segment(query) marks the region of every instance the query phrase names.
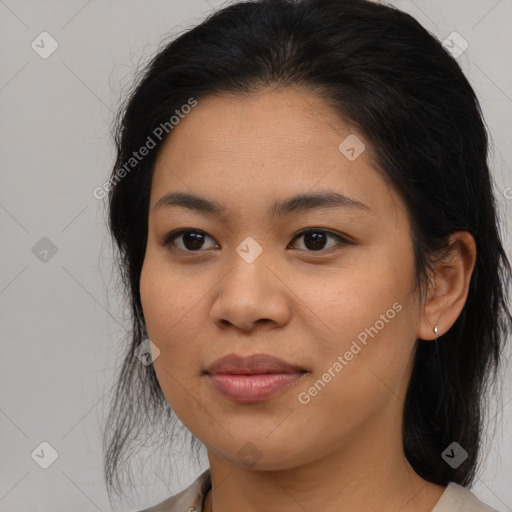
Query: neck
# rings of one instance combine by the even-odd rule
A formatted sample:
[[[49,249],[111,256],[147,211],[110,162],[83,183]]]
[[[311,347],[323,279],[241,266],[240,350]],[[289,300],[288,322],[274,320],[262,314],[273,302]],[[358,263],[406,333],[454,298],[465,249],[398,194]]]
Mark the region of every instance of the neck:
[[[364,432],[358,432],[357,438],[313,461],[285,469],[271,470],[244,467],[236,463],[208,452],[213,489],[206,498],[205,512],[220,512],[228,510],[243,510],[247,512],[273,511],[320,510],[324,512],[359,512],[363,510],[385,512],[430,512],[446,488],[428,482],[417,475],[407,461],[403,452],[400,428],[395,429],[392,435],[383,440],[382,430],[377,425]]]

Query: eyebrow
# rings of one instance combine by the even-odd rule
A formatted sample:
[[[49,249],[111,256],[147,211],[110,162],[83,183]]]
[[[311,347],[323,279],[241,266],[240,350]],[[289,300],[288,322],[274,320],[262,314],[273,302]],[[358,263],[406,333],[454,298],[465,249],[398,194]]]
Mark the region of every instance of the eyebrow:
[[[369,211],[369,207],[361,202],[339,193],[331,191],[322,192],[298,194],[286,199],[277,201],[271,205],[268,211],[268,216],[282,216],[298,212],[303,212],[320,208],[348,208]],[[221,204],[217,202],[194,194],[180,192],[168,193],[158,200],[154,207],[154,212],[163,207],[181,207],[200,212],[221,216],[226,213],[226,208]]]

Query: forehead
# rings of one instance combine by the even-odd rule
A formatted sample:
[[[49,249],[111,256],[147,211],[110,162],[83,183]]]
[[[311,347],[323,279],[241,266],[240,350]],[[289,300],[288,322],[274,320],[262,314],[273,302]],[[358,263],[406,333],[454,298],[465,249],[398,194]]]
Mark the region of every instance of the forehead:
[[[319,98],[308,92],[294,89],[266,91],[248,95],[229,94],[206,97],[198,100],[197,106],[176,125],[165,144],[171,147],[180,142],[180,156],[190,159],[217,158],[244,158],[257,157],[261,160],[286,156],[291,159],[290,150],[296,152],[295,157],[303,153],[318,159],[319,154],[313,154],[313,146],[336,148],[340,130],[347,130],[338,115]],[[262,147],[267,151],[261,152]]]
[[[278,91],[267,91],[250,95],[227,95],[211,96],[198,100],[197,106],[174,127],[161,149],[156,163],[152,186],[152,206],[165,194],[177,190],[190,192],[192,187],[196,193],[228,199],[236,194],[243,205],[266,198],[268,204],[274,199],[313,190],[319,187],[353,197],[367,204],[371,203],[384,210],[398,198],[391,198],[392,191],[380,173],[376,171],[367,149],[369,145],[362,135],[354,132],[348,124],[320,98],[304,90],[287,89]],[[360,154],[354,160],[342,151],[344,141],[348,139]]]

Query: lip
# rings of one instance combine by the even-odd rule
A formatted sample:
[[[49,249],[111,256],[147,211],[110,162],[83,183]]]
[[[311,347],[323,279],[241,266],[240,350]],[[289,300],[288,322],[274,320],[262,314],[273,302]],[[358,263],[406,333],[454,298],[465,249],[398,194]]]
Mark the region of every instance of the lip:
[[[268,399],[294,384],[307,372],[305,369],[276,357],[265,354],[254,354],[250,356],[241,356],[234,354],[230,354],[214,361],[205,372],[209,381],[214,388],[225,397],[237,402],[255,402]]]

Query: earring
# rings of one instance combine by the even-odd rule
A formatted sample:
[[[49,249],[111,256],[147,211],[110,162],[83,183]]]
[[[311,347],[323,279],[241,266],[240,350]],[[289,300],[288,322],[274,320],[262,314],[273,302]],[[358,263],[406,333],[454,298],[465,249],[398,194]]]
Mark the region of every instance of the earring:
[[[439,352],[437,340],[438,338],[438,325],[436,325],[433,330],[436,335],[435,342],[436,352],[439,360]]]

